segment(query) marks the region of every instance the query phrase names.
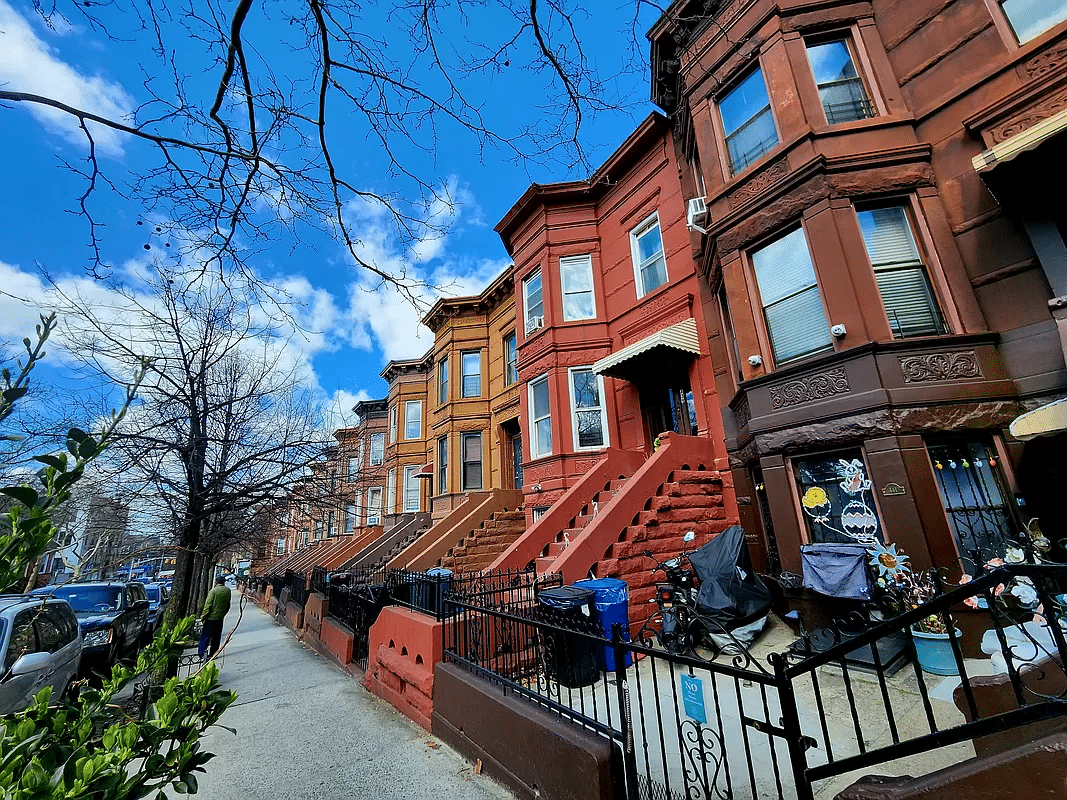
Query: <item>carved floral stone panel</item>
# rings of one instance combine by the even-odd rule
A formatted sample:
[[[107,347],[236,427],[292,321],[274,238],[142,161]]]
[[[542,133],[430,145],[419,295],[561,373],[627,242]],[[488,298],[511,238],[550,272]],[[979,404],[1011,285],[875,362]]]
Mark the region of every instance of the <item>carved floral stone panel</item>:
[[[771,387],[770,391],[772,407],[778,409],[801,404],[841,394],[849,393],[851,389],[844,368],[837,368],[806,376]]]
[[[960,351],[958,352],[934,353],[898,357],[905,383],[931,382],[958,379],[984,377],[974,351]]]
[[[997,126],[990,131],[990,135],[994,143],[1000,143],[1044,120],[1051,117],[1067,108],[1067,90],[1062,90],[1044,98],[1038,103],[1027,108],[1025,112]]]

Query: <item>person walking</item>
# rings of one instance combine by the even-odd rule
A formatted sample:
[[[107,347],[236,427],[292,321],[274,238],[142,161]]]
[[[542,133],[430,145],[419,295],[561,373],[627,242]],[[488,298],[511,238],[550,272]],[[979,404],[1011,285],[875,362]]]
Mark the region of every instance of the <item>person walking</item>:
[[[201,661],[214,655],[220,647],[221,637],[224,619],[230,607],[231,599],[231,590],[226,585],[225,576],[217,575],[215,585],[207,595],[201,615],[202,623],[202,631],[199,646],[199,654]]]

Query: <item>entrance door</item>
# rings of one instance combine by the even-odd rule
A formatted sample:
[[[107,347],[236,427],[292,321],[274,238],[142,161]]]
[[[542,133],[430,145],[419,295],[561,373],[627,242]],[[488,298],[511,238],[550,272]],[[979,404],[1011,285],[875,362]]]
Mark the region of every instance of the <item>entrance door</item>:
[[[678,382],[672,385],[646,383],[639,388],[639,393],[643,414],[648,431],[648,439],[650,446],[660,433],[672,431],[682,435],[692,436],[698,434],[693,396],[687,378],[684,383]]]
[[[503,451],[502,456],[502,463],[511,465],[512,488],[520,490],[523,486],[523,458],[521,429],[517,420],[513,419],[505,421],[501,425],[502,437],[501,442]],[[506,477],[501,478],[506,481]]]
[[[514,489],[520,489],[523,487],[522,446],[522,438],[521,433],[511,437],[512,457],[514,484]]]

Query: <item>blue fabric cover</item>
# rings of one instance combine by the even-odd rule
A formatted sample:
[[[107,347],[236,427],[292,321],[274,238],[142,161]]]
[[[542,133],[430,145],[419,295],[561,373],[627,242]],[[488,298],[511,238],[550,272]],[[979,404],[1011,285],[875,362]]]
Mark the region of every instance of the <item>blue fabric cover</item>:
[[[868,556],[865,545],[855,543],[818,543],[801,546],[804,586],[818,593],[838,598],[866,600],[871,599],[871,587],[867,566]]]

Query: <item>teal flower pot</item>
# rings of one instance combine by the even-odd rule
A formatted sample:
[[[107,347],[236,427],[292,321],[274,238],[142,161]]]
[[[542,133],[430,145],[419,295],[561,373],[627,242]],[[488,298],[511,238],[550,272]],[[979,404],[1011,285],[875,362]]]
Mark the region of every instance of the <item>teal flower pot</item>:
[[[948,633],[926,633],[913,628],[912,633],[918,664],[924,671],[932,674],[945,676],[958,675],[958,669]],[[960,630],[953,628],[953,637],[958,640],[961,635]]]

